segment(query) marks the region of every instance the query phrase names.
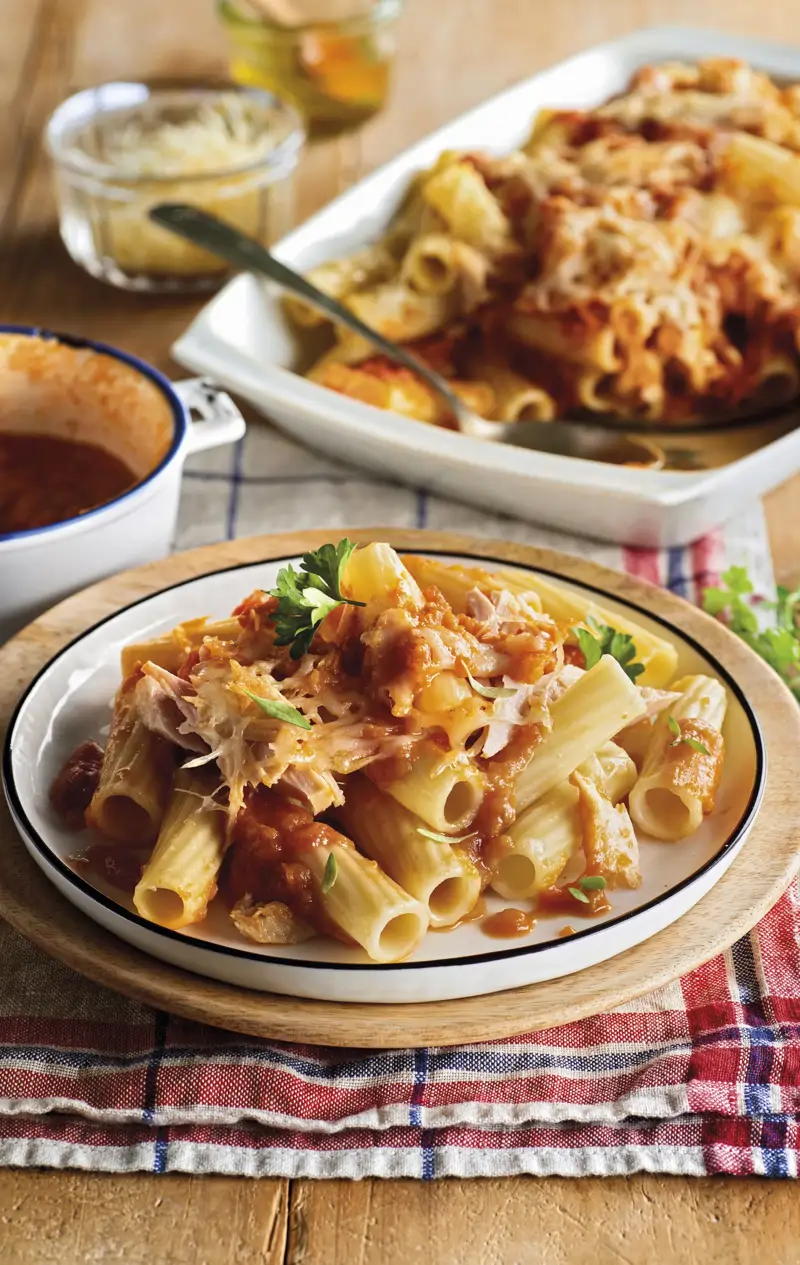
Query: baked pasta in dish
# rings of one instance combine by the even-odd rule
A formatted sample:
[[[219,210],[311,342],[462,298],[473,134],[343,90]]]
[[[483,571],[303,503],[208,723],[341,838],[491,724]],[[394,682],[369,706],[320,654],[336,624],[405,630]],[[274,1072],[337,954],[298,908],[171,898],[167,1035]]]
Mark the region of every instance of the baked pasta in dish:
[[[351,257],[324,264],[308,274],[320,289],[345,302],[357,315],[443,373],[473,411],[495,420],[572,418],[599,414],[672,426],[694,420],[712,422],[749,414],[797,398],[800,313],[800,85],[783,87],[739,60],[712,59],[693,65],[672,63],[639,69],[627,93],[593,110],[541,110],[527,146],[502,158],[482,153],[445,152],[431,170],[418,174],[386,238]],[[311,379],[354,398],[431,423],[455,426],[445,404],[419,377],[379,355],[360,337],[335,328],[331,345],[309,372]],[[325,318],[295,298],[285,302],[299,325],[321,324]]]
[[[290,944],[321,934],[361,947],[376,963],[403,959],[427,932],[483,916],[486,889],[527,907],[485,914],[487,934],[529,932],[538,909],[590,916],[610,911],[609,892],[641,883],[637,826],[654,839],[676,841],[694,832],[712,808],[723,759],[724,688],[716,679],[697,675],[673,682],[678,656],[674,645],[535,574],[446,563],[430,556],[400,556],[385,543],[357,548],[345,540],[304,556],[299,568],[283,567],[272,592],[256,591],[222,621],[191,620],[148,642],[125,647],[106,751],[86,742],[68,762],[51,789],[52,803],[71,827],[87,825],[103,840],[88,847],[84,862],[97,864],[98,848],[107,874],[125,875],[140,916],[174,930],[201,922],[218,891],[242,937],[264,944]]]

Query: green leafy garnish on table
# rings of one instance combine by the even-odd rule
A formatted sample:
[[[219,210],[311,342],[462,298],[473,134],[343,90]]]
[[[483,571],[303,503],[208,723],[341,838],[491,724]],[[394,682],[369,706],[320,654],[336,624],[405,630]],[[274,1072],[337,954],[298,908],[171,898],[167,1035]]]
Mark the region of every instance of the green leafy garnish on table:
[[[587,670],[595,666],[604,654],[610,654],[619,664],[633,683],[644,671],[644,665],[634,661],[637,651],[632,635],[621,632],[607,625],[599,623],[593,616],[588,616],[584,626],[580,625],[572,628],[584,657]]]
[[[691,736],[683,734],[679,724],[671,714],[667,718],[667,724],[670,732],[673,736],[673,741],[669,744],[670,748],[683,744],[687,745],[694,750],[706,755],[710,754],[706,746],[699,740]]]
[[[338,863],[334,852],[330,852],[327,859],[321,883],[321,891],[323,895],[327,894],[335,884],[338,876]]]
[[[263,713],[269,717],[307,730],[311,730],[311,724],[303,714],[285,701],[265,698],[248,690],[243,691],[252,701],[256,703]]]
[[[745,567],[732,566],[722,574],[720,586],[706,588],[703,594],[703,610],[719,618],[770,666],[774,669],[800,702],[800,588],[792,590],[784,586],[777,586],[776,602],[759,601],[754,609],[753,598],[754,589]],[[756,610],[768,612],[772,615],[772,626],[762,627]]]
[[[302,557],[299,572],[290,564],[278,571],[276,587],[269,593],[278,599],[277,609],[271,617],[276,627],[276,646],[291,646],[290,654],[293,659],[298,659],[308,652],[317,627],[330,612],[340,605],[364,606],[364,603],[345,598],[340,591],[343,570],[357,545],[345,538],[336,545],[328,543]]]

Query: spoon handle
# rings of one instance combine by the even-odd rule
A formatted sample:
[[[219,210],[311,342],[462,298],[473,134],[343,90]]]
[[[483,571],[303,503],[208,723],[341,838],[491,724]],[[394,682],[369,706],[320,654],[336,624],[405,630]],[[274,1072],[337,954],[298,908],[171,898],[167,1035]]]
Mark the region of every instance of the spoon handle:
[[[413,354],[383,336],[336,300],[325,294],[300,274],[279,260],[265,247],[230,224],[194,206],[178,203],[163,203],[150,208],[149,216],[155,222],[226,260],[239,269],[261,273],[280,286],[305,300],[338,324],[343,324],[378,348],[391,359],[420,376],[446,401],[463,430],[469,430],[473,416],[444,379]]]

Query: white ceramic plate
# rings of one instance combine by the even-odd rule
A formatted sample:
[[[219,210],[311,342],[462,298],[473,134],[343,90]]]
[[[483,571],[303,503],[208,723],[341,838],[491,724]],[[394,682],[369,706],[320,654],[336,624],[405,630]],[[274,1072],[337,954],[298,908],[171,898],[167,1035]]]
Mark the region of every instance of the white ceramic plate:
[[[135,947],[177,966],[240,986],[335,1002],[418,1002],[479,995],[566,975],[602,961],[650,937],[690,909],[729,867],[752,825],[766,781],[763,741],[751,708],[726,672],[678,629],[648,615],[644,609],[602,598],[611,610],[634,612],[637,621],[663,635],[665,626],[679,648],[679,671],[716,673],[729,687],[729,707],[725,723],[726,761],[715,810],[694,837],[677,845],[641,839],[642,887],[636,892],[613,892],[611,914],[597,920],[571,916],[577,935],[557,939],[568,918],[545,914],[527,939],[508,941],[489,940],[475,922],[446,933],[429,933],[413,957],[400,964],[376,966],[361,952],[322,938],[276,951],[240,939],[222,907],[213,908],[205,923],[184,932],[171,932],[143,921],[118,889],[88,882],[68,863],[89,837],[65,831],[48,803],[48,787],[69,753],[87,736],[102,737],[119,677],[119,654],[123,644],[155,635],[190,617],[226,615],[251,589],[271,586],[284,559],[220,571],[184,582],[122,609],[76,639],[51,660],[26,690],[10,724],[3,759],[3,784],[11,811],[31,856],[61,892],[85,914]],[[489,909],[508,903],[490,896]]]
[[[473,440],[347,399],[291,372],[310,363],[310,351],[286,322],[278,294],[250,275],[241,275],[207,305],[172,350],[177,361],[241,393],[287,433],[341,459],[446,496],[568,531],[623,543],[665,547],[691,542],[728,518],[737,506],[762,494],[800,467],[800,437],[796,409],[779,421],[764,423],[762,446],[718,468],[696,473],[628,469]],[[276,255],[300,271],[350,252],[383,234],[414,173],[429,166],[444,149],[480,149],[501,154],[519,146],[529,134],[533,118],[541,107],[589,108],[623,90],[638,67],[657,60],[690,61],[714,55],[740,57],[777,76],[800,80],[800,50],[707,30],[666,27],[647,29],[587,51],[514,86],[432,134],[348,190],[275,247]]]

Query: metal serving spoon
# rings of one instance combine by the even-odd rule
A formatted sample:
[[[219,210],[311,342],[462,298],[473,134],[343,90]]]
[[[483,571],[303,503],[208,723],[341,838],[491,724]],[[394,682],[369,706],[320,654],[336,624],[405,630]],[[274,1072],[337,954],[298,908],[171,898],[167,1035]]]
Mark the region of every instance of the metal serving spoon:
[[[470,410],[451,388],[447,380],[406,349],[391,341],[365,323],[339,302],[325,294],[304,277],[279,260],[257,240],[247,236],[230,224],[194,206],[178,203],[163,203],[150,208],[149,215],[153,221],[227,261],[240,270],[260,273],[321,311],[334,322],[344,325],[370,342],[392,360],[412,371],[430,385],[445,401],[456,419],[460,432],[468,436],[556,454],[610,462],[617,464],[632,463],[654,469],[662,468],[666,459],[657,444],[622,433],[610,433],[590,423],[525,421],[507,423],[487,421]]]

